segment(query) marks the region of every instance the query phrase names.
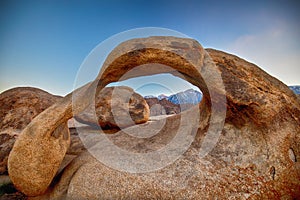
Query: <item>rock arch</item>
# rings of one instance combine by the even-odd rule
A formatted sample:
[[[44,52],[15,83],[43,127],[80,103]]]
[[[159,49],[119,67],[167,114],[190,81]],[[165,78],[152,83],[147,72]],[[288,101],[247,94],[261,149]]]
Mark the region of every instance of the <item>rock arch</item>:
[[[29,196],[34,196],[43,193],[50,184],[55,175],[68,147],[70,142],[66,122],[74,115],[81,112],[90,103],[90,99],[85,97],[94,94],[95,87],[98,93],[104,87],[108,84],[119,80],[123,74],[137,66],[149,63],[160,63],[172,67],[175,71],[161,71],[159,67],[150,71],[144,68],[136,72],[136,76],[140,76],[163,73],[167,72],[178,76],[178,71],[188,81],[200,88],[204,95],[204,99],[202,104],[203,110],[210,108],[210,94],[207,84],[202,77],[204,73],[207,77],[213,70],[208,68],[208,56],[205,51],[198,42],[194,40],[171,37],[151,37],[149,38],[135,39],[122,43],[112,51],[106,60],[96,80],[68,95],[60,101],[34,119],[23,131],[19,139],[15,144],[10,156],[8,165],[11,178],[16,187]],[[209,80],[211,91],[218,93],[221,87],[216,87],[214,80]],[[72,112],[72,95],[74,95],[78,101]],[[209,111],[206,111],[204,118],[209,118]]]
[[[213,50],[208,50],[213,61],[196,40],[171,37],[150,37],[130,40],[121,44],[112,51],[106,60],[96,80],[69,94],[60,101],[36,117],[23,131],[10,154],[8,164],[10,177],[17,188],[29,196],[35,196],[44,193],[55,175],[69,145],[69,133],[66,127],[66,123],[68,119],[85,109],[92,101],[85,96],[93,96],[109,83],[119,80],[124,73],[137,66],[149,63],[161,63],[172,67],[175,71],[162,71],[158,68],[150,71],[145,68],[136,72],[136,76],[148,75],[167,72],[178,76],[178,71],[181,77],[199,87],[205,97],[200,104],[201,114],[198,135],[204,132],[214,115],[220,117],[210,122],[215,123],[222,123],[222,115],[225,106],[228,111],[226,115],[226,125],[238,128],[248,126],[247,132],[241,134],[251,135],[258,132],[267,138],[270,130],[274,130],[287,122],[279,118],[277,114],[284,112],[285,119],[291,119],[292,129],[289,138],[298,138],[294,135],[299,131],[299,125],[300,105],[297,98],[280,82],[253,65],[236,57]],[[277,150],[281,152],[283,147],[278,144],[278,149],[268,150],[268,154],[275,154],[264,166],[268,166],[272,163],[277,163],[276,159],[282,159],[282,162],[286,162],[286,158],[276,153]],[[299,148],[291,142],[295,156],[299,156]],[[257,141],[261,145],[265,145],[267,149],[276,142],[269,144],[267,140],[263,142]],[[241,159],[240,163],[247,163],[252,157]],[[223,157],[217,150],[213,155]],[[76,107],[71,106],[76,97]],[[285,171],[284,167],[280,166],[279,171]],[[279,103],[274,107],[273,101]],[[199,136],[194,145],[199,142]],[[278,123],[271,125],[274,120]],[[225,138],[226,143],[231,139]],[[225,82],[220,82],[219,77]],[[222,150],[223,146],[218,148]]]

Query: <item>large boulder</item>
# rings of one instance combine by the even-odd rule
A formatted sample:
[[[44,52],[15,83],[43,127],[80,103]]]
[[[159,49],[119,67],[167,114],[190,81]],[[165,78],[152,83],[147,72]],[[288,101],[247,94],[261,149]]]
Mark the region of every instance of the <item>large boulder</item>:
[[[142,96],[134,92],[134,90],[128,87],[124,86],[120,86],[116,87],[105,87],[95,98],[95,107],[91,106],[83,112],[76,116],[77,121],[95,126],[100,125],[103,129],[118,128],[122,128],[138,124],[147,122],[149,118],[149,113],[150,113],[148,105]],[[93,109],[96,115],[96,116],[93,115]]]
[[[6,91],[0,94],[0,159],[0,174],[7,174],[7,164],[8,156],[11,150],[16,139],[21,131],[40,113],[58,101],[61,97],[50,94],[42,90],[37,88],[27,87],[18,87]]]
[[[126,41],[115,48],[107,58],[96,80],[68,95],[64,99],[36,117],[22,132],[22,136],[15,144],[9,158],[9,172],[13,182],[19,189],[27,194],[42,199],[66,198],[77,199],[201,199],[223,198],[228,199],[292,199],[300,196],[300,168],[299,164],[300,150],[300,103],[294,93],[284,84],[252,64],[240,58],[223,52],[210,49],[206,52],[195,40],[170,37],[151,37]],[[191,83],[199,87],[203,94],[203,98],[199,106],[201,115],[197,116],[197,107],[167,118],[164,125],[157,134],[147,138],[130,136],[126,134],[129,128],[136,133],[147,133],[144,126],[137,125],[107,136],[109,140],[100,140],[86,152],[82,153],[76,158],[53,180],[59,168],[58,163],[64,160],[62,156],[53,161],[47,156],[55,153],[64,154],[68,144],[64,143],[64,134],[53,134],[54,130],[63,122],[85,110],[92,102],[87,96],[92,96],[103,89],[107,83],[118,81],[129,70],[136,66],[143,66],[134,76],[148,75],[167,72],[184,78]],[[144,155],[150,153],[153,162],[143,162],[133,165],[136,161],[130,157],[118,157],[122,151],[116,152],[109,148],[98,152],[102,159],[106,158],[106,164],[98,160],[92,152],[107,146],[107,141],[111,142],[135,156],[139,156],[149,161]],[[153,166],[159,166],[177,152],[182,154],[173,161],[146,173],[132,173],[136,169],[149,169]],[[170,66],[174,69],[167,71],[159,67],[149,70],[147,63],[158,63]],[[165,154],[151,154],[151,152],[158,152],[171,145],[175,145]],[[90,138],[103,138],[103,133],[91,134]],[[157,125],[161,122],[155,121],[147,124]],[[193,137],[193,143],[185,142]],[[187,145],[188,148],[181,152],[182,147]],[[196,131],[195,135],[189,132],[190,129]],[[129,170],[117,170],[122,167]],[[220,85],[219,76],[223,81]],[[227,112],[223,113],[224,105]],[[112,162],[117,166],[111,167]]]
[[[40,113],[58,101],[61,97],[50,94],[49,93],[37,88],[27,87],[18,87],[6,91],[0,94],[0,130],[10,129],[14,129],[23,130],[32,120],[34,118]]]

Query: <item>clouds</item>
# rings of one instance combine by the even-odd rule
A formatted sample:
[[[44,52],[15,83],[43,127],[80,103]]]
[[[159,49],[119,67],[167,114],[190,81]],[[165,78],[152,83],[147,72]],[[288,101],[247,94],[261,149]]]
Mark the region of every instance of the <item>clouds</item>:
[[[253,62],[266,71],[270,74],[274,76],[288,85],[296,84],[300,84],[299,73],[300,75],[300,41],[298,36],[297,38],[298,31],[295,27],[290,24],[282,22],[275,25],[264,30],[259,30],[254,34],[243,35],[237,38],[227,49],[229,51],[251,62]]]

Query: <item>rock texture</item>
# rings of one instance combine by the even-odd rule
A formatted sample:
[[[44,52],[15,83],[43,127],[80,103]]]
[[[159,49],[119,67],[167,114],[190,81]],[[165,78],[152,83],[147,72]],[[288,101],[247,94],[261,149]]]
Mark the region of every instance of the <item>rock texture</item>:
[[[0,94],[0,174],[7,174],[7,164],[8,156],[11,150],[16,139],[21,131],[40,113],[58,101],[61,97],[50,94],[42,90],[36,88],[28,87],[18,87],[6,91]]]
[[[159,100],[159,99],[155,97],[151,98],[153,97],[149,98],[145,98],[146,101],[149,106],[150,110],[150,116],[169,115],[174,114],[178,114],[195,106],[194,104],[175,104],[165,98]]]
[[[166,99],[165,98],[160,100],[157,98],[145,98],[146,101],[149,106],[150,110],[150,116],[167,115],[165,114],[169,115],[172,114],[176,114],[180,113],[180,105],[178,105],[174,104]]]
[[[56,198],[85,199],[109,198],[118,199],[211,199],[215,198],[226,199],[294,199],[300,196],[300,167],[299,163],[300,151],[300,103],[297,97],[288,87],[253,64],[235,56],[208,48],[208,55],[196,40],[169,37],[151,37],[126,41],[114,49],[106,60],[96,80],[73,93],[77,98],[72,100],[72,93],[38,116],[23,130],[22,135],[15,144],[9,158],[9,173],[14,184],[22,191],[39,199],[52,199]],[[203,94],[203,98],[199,106],[201,113],[198,120],[191,117],[195,112],[195,107],[178,115],[167,118],[164,126],[157,135],[147,138],[134,138],[120,132],[107,136],[119,147],[134,153],[145,153],[159,150],[175,137],[178,127],[187,128],[191,126],[197,131],[194,140],[187,150],[177,160],[162,168],[146,173],[132,173],[115,170],[101,163],[87,152],[82,153],[67,166],[57,178],[53,180],[68,146],[64,136],[64,131],[55,131],[59,125],[83,111],[90,105],[91,101],[85,97],[95,95],[107,84],[118,80],[130,69],[148,63],[160,63],[172,67],[175,71],[163,71],[159,68],[139,68],[135,76],[169,72],[177,76],[182,76],[191,83],[199,87]],[[205,156],[199,156],[203,150],[202,146],[208,135],[213,134],[221,132],[213,149]],[[222,130],[211,130],[210,126],[222,123],[222,109],[224,105],[227,110]],[[130,128],[142,131],[144,127],[137,125]],[[219,83],[218,74],[222,77],[224,87]],[[178,147],[169,153],[177,152],[182,143],[177,143]],[[226,97],[226,103],[222,98],[223,93]],[[157,157],[157,163],[163,162]]]
[[[22,130],[30,123],[33,118],[59,100],[61,97],[50,94],[42,90],[36,88],[28,87],[17,87],[19,88],[14,88],[6,91],[0,94],[0,130],[9,129],[7,128]]]
[[[75,118],[80,122],[96,126],[99,125],[104,129],[115,128],[122,128],[138,124],[147,122],[149,118],[149,107],[148,105],[142,96],[134,92],[131,88],[123,86],[116,87],[106,87],[96,96],[95,101],[95,107],[91,106]],[[96,113],[96,117],[94,119],[93,111],[94,109]]]
[[[0,173],[3,174],[7,174],[7,164],[8,156],[11,150],[16,139],[16,135],[14,135],[7,133],[1,133],[0,136]]]
[[[16,188],[20,190],[27,195],[36,194],[44,192],[42,187],[50,185],[52,179],[57,172],[70,144],[70,135],[69,130],[66,123],[63,123],[55,129],[51,134],[41,140],[38,133],[29,135],[31,136],[26,138],[26,135],[22,134],[18,137],[11,152],[9,156],[8,165],[9,165],[11,161],[15,164],[9,166],[9,175],[14,184]],[[15,174],[14,172],[21,168],[26,168],[30,169],[29,173],[33,172],[32,176],[28,176],[28,172],[20,172],[20,174]],[[22,158],[25,160],[31,160],[26,162],[26,167],[24,166],[24,162],[17,158]],[[24,130],[32,127],[30,123]],[[50,162],[52,169],[48,166]],[[18,152],[18,155],[15,155],[14,152]],[[16,182],[16,177],[18,178]]]

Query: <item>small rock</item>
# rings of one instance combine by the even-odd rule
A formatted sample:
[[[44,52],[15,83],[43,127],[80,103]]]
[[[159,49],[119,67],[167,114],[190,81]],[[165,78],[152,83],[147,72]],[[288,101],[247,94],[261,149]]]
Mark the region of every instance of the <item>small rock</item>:
[[[177,105],[171,102],[166,99],[165,98],[160,100],[157,98],[145,98],[146,101],[149,106],[150,110],[150,116],[167,115],[165,114],[169,115],[172,114],[176,114],[180,113],[180,105]]]

